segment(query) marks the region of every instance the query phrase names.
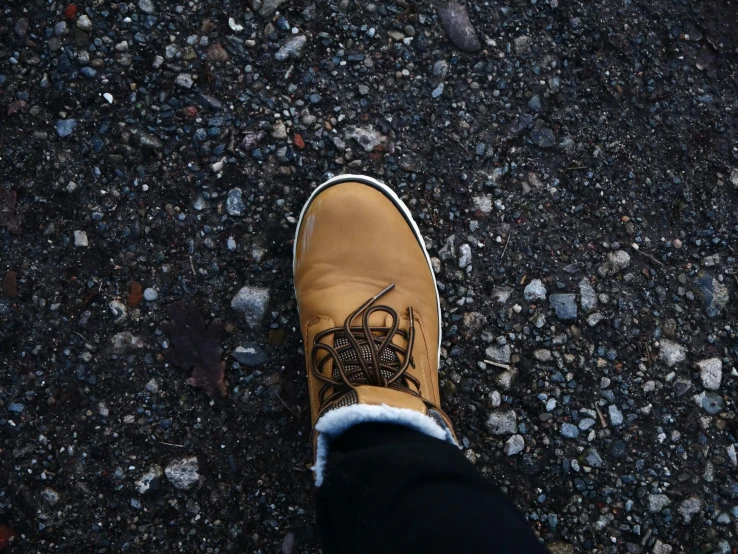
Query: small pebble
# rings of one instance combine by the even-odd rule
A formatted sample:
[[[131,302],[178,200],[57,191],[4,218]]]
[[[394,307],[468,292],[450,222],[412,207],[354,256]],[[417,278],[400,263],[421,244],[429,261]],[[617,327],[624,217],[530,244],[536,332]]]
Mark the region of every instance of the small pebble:
[[[188,73],[180,73],[175,80],[175,84],[181,87],[188,89],[192,87],[193,83],[192,76]]]
[[[546,299],[547,290],[540,279],[534,279],[524,288],[524,297],[527,302],[536,302],[541,301]]]
[[[192,456],[171,462],[164,470],[166,476],[169,481],[175,488],[183,490],[189,490],[198,482],[200,477],[198,460],[196,456]]]
[[[159,386],[157,380],[153,377],[145,386],[146,390],[151,393],[155,394],[159,392]]]
[[[76,23],[77,27],[83,31],[89,31],[92,29],[93,25],[92,21],[87,15],[83,14],[78,18]]]
[[[579,434],[579,429],[574,425],[570,423],[562,423],[560,431],[561,435],[569,439],[574,439],[578,438]]]
[[[67,119],[65,120],[58,120],[56,123],[56,132],[60,138],[64,138],[69,136],[73,133],[77,126],[77,121],[74,119]]]
[[[523,437],[519,434],[515,434],[509,438],[505,445],[503,449],[507,456],[512,456],[517,454],[523,451],[525,446],[525,442]]]
[[[621,412],[616,405],[610,405],[608,408],[610,423],[613,426],[621,426],[624,420]]]
[[[89,243],[87,235],[85,231],[80,230],[76,230],[74,233],[74,242],[76,247],[88,247]]]

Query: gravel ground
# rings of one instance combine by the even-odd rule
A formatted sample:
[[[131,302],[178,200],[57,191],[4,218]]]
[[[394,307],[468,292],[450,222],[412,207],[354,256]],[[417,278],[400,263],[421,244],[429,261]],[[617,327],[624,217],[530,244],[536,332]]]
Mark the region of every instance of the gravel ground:
[[[291,242],[299,210],[312,189],[330,176],[350,171],[381,177],[395,188],[416,214],[437,268],[444,318],[441,378],[444,399],[468,458],[515,501],[553,552],[731,553],[738,542],[737,385],[738,107],[738,11],[734,0],[675,0],[470,2],[309,0],[79,2],[9,1],[0,8],[0,551],[22,552],[318,552],[312,511],[311,450],[303,358],[291,281]],[[188,341],[181,322],[193,323],[197,335]]]

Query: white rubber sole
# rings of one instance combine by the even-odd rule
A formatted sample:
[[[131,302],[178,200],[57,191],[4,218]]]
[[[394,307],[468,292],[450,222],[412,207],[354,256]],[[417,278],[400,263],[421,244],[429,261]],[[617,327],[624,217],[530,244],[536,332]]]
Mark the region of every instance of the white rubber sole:
[[[297,239],[305,213],[315,197],[328,187],[344,182],[358,182],[377,189],[390,199],[401,212],[413,231],[424,254],[433,281],[437,304],[439,326],[438,331],[438,352],[437,367],[440,366],[441,333],[442,333],[440,302],[436,281],[429,254],[425,246],[425,242],[415,221],[408,207],[390,187],[375,179],[367,176],[345,174],[334,177],[317,187],[313,192],[303,207],[297,225],[293,247],[293,278],[294,276]]]

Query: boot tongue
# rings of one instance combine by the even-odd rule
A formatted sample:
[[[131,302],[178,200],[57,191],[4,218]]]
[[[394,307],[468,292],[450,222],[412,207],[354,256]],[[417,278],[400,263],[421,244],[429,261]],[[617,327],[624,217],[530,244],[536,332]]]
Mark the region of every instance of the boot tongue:
[[[339,351],[346,348],[339,356],[346,372],[350,374],[360,369],[359,357],[364,360],[367,366],[372,367],[373,363],[370,348],[366,341],[362,331],[352,329],[354,336],[359,343],[359,350],[353,347],[342,331],[337,332],[334,341],[334,347]],[[399,367],[401,362],[400,358],[395,351],[390,348],[385,348],[380,355],[380,363],[384,365]],[[389,329],[382,331],[377,329],[371,332],[378,349],[377,341],[381,342],[389,331]],[[332,375],[333,380],[337,380],[341,377],[334,364]],[[382,372],[386,378],[391,378],[394,373],[384,370]]]

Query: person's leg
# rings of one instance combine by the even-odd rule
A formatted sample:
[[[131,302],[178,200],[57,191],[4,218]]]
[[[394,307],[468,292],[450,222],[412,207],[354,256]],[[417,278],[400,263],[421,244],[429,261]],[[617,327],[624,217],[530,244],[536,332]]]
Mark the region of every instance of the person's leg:
[[[544,552],[515,510],[461,455],[450,417],[442,411],[438,378],[442,320],[433,268],[423,236],[403,201],[386,185],[368,177],[341,175],[317,187],[301,212],[295,239],[294,280],[306,357],[314,445],[319,527],[327,553],[458,552]]]
[[[538,541],[526,521],[504,495],[479,474],[455,446],[407,428],[383,423],[364,423],[353,427],[331,444],[322,484],[316,491],[318,530],[325,554],[401,553],[406,554],[417,552],[427,554],[480,552],[502,554],[543,554],[548,552]]]

